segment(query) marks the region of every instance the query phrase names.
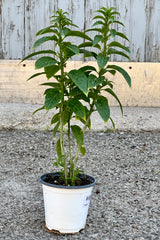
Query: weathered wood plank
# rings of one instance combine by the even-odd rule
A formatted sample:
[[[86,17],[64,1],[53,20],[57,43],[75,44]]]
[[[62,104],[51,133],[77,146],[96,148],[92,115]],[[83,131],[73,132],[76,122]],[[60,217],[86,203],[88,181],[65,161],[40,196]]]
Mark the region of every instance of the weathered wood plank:
[[[25,6],[25,55],[28,55],[32,50],[33,52],[32,48],[33,44],[37,38],[35,37],[35,33],[39,30],[43,28],[48,26],[50,23],[48,18],[52,15],[53,11],[57,11],[60,7],[61,8],[69,13],[69,18],[73,19],[73,22],[79,26],[82,31],[84,27],[84,21],[83,23],[84,15],[84,5],[82,0],[78,0],[74,1],[74,5],[72,0],[66,1],[60,0],[53,2],[54,1],[49,1],[39,0],[35,5],[35,1],[27,0]],[[45,47],[50,48],[54,48],[54,47],[53,43],[48,42],[37,48],[37,50],[41,50]],[[77,42],[77,38],[67,38],[69,39],[67,40],[72,39],[73,44]],[[77,11],[79,12],[79,16],[76,15]],[[34,60],[37,57],[33,57]]]
[[[144,7],[146,16],[145,35],[145,42],[144,57],[144,61],[160,62],[160,29],[159,31],[160,25],[160,1],[158,0],[147,0],[145,1],[145,5]]]
[[[3,57],[2,43],[2,27],[0,27],[0,59],[4,58]],[[2,13],[1,12],[2,0],[0,0],[0,26],[2,26]]]
[[[137,0],[133,0],[135,1],[130,1],[130,5],[128,11],[128,15],[126,20],[126,24],[128,22],[127,26],[128,30],[127,29],[129,40],[130,38],[130,48],[132,55],[131,54],[131,59],[138,61],[136,62],[143,61],[144,59],[144,54],[145,48],[144,44],[145,40],[145,24],[146,19],[144,6],[144,2]],[[126,10],[127,12],[127,7]]]
[[[160,23],[160,0],[142,0],[144,1],[134,0],[130,1],[126,0],[103,0],[99,1],[95,0],[32,0],[14,0],[10,1],[6,0],[0,0],[0,7],[1,11],[0,16],[0,23],[2,27],[0,29],[0,36],[3,35],[0,39],[0,58],[9,59],[13,59],[22,58],[31,52],[31,49],[36,38],[35,37],[36,32],[49,24],[49,18],[54,10],[61,8],[69,13],[69,15],[75,24],[79,25],[81,31],[82,31],[91,26],[91,19],[94,15],[94,11],[102,6],[115,6],[117,10],[121,13],[121,19],[125,24],[125,29],[118,29],[124,31],[130,40],[130,44],[125,42],[126,46],[130,47],[132,53],[131,58],[132,61],[149,62],[160,62],[160,33],[159,29]],[[126,61],[126,59],[120,57],[114,56],[113,61]],[[54,47],[49,42],[46,44],[48,48]],[[78,40],[71,38],[76,42]],[[76,58],[77,60],[82,58]]]
[[[10,1],[6,0],[3,0],[2,3],[2,45],[4,57],[7,59],[21,59],[24,54],[24,0],[14,0]]]
[[[54,6],[53,1],[42,0],[34,1],[30,0],[26,0],[25,3],[25,52],[24,50],[25,53],[23,57],[33,52],[32,48],[34,43],[37,39],[37,37],[35,35],[39,30],[48,26],[50,22],[49,18],[51,15],[54,9]],[[49,41],[46,45],[45,43],[44,46],[46,46],[49,48],[53,48],[55,47],[51,45]],[[43,49],[43,45],[36,49],[36,50],[40,50]]]

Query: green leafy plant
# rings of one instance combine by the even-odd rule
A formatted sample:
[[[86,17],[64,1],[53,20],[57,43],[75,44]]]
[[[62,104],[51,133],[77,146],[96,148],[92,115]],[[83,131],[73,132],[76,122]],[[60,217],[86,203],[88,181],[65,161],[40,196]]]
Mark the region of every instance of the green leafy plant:
[[[107,73],[115,75],[117,71],[121,73],[130,87],[131,81],[130,77],[126,71],[117,65],[109,65],[108,63],[112,54],[117,54],[128,58],[129,49],[120,43],[113,40],[115,35],[128,41],[127,37],[123,33],[117,32],[114,28],[115,24],[124,25],[120,22],[115,20],[115,16],[120,14],[112,8],[103,8],[99,10],[94,18],[96,21],[93,25],[94,28],[88,30],[84,33],[76,30],[71,30],[71,27],[78,27],[67,17],[67,13],[59,9],[51,18],[51,25],[39,31],[36,36],[49,35],[41,37],[34,43],[33,49],[48,41],[54,42],[56,51],[50,50],[44,50],[35,52],[29,55],[22,60],[23,61],[33,56],[41,54],[46,54],[35,61],[35,69],[44,69],[44,71],[33,75],[27,80],[29,80],[42,74],[45,74],[48,80],[53,79],[55,81],[47,81],[41,85],[48,86],[44,93],[45,97],[44,105],[34,112],[44,109],[48,111],[54,108],[57,110],[51,120],[51,125],[54,125],[53,132],[53,137],[56,137],[57,131],[59,131],[59,137],[56,143],[57,157],[54,165],[59,169],[62,180],[64,184],[73,186],[77,184],[76,182],[80,180],[80,175],[81,171],[77,166],[77,161],[80,153],[84,156],[86,151],[84,145],[84,135],[87,129],[91,129],[91,114],[96,110],[105,122],[110,119],[115,129],[114,123],[110,115],[110,110],[107,98],[103,96],[103,92],[110,94],[117,100],[123,113],[122,105],[113,89],[113,82],[106,77]],[[67,61],[77,54],[82,54],[86,57],[94,57],[97,62],[98,68],[91,66],[86,66],[66,72],[65,68]],[[73,36],[83,39],[83,43],[76,45],[67,39]],[[73,136],[77,144],[76,150],[72,151],[71,143]],[[80,128],[79,124],[70,124],[73,118],[81,122],[84,126]],[[68,139],[68,150],[65,152],[64,141],[65,134]],[[98,33],[92,39],[87,35],[90,30]],[[86,50],[87,46],[94,50]],[[65,126],[67,126],[67,130],[63,131]],[[98,49],[98,52],[93,49]]]

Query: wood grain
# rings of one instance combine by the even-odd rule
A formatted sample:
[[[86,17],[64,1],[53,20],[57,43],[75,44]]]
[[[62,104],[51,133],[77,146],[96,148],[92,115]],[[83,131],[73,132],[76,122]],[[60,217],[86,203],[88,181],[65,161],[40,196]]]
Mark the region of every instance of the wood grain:
[[[121,14],[121,21],[125,23],[126,28],[119,28],[116,30],[121,30],[127,35],[130,40],[130,43],[125,42],[126,46],[130,47],[131,53],[131,60],[138,62],[160,62],[160,32],[159,28],[160,24],[160,0],[103,0],[99,1],[95,0],[14,0],[10,1],[6,0],[0,0],[0,58],[5,59],[20,59],[31,53],[33,44],[36,39],[35,35],[38,30],[49,25],[49,18],[54,10],[61,8],[69,13],[69,15],[75,24],[79,25],[81,31],[84,31],[86,28],[91,27],[91,18],[95,15],[95,10],[102,6],[106,6],[106,2],[109,7],[114,6]],[[114,56],[111,61],[126,61],[126,59],[120,57]],[[49,41],[47,44],[47,48],[54,48]],[[81,57],[72,59],[75,60],[82,60]],[[77,42],[77,38],[72,38],[75,43]]]

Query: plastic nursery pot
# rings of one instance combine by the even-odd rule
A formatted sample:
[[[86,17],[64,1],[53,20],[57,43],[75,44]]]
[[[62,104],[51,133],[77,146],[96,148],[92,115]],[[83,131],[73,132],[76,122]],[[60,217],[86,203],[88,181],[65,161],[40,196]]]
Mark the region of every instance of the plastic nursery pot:
[[[46,182],[45,180],[48,174],[44,174],[39,179],[42,184],[43,190],[44,203],[45,213],[45,221],[47,230],[55,232],[62,234],[73,234],[78,232],[82,229],[85,228],[88,211],[91,195],[92,190],[94,185],[96,184],[96,180],[91,176],[85,175],[90,182],[90,184],[82,186],[66,186],[51,184]],[[48,173],[54,176],[58,173]]]

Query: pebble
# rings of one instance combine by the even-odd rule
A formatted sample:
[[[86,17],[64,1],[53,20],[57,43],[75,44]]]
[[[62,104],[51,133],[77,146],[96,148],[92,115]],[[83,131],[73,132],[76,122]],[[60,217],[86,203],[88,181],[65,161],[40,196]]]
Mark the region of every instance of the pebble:
[[[33,240],[55,239],[58,240],[100,240],[104,239],[109,240],[158,240],[159,232],[159,216],[160,218],[159,203],[160,193],[158,188],[160,167],[159,163],[160,147],[160,131],[140,132],[123,131],[123,132],[118,131],[114,133],[96,132],[88,132],[85,137],[85,141],[87,153],[85,157],[80,157],[79,166],[97,179],[97,184],[94,188],[87,220],[86,228],[76,235],[59,236],[46,232],[44,228],[44,214],[42,188],[38,181],[38,177],[46,172],[55,171],[53,164],[53,160],[55,156],[55,142],[52,138],[52,132],[48,131],[3,130],[0,133],[0,146],[4,146],[0,152],[0,162],[1,172],[0,176],[1,188],[1,200],[0,217],[2,220],[0,224],[1,235],[0,239],[5,240]],[[144,151],[140,151],[145,142],[147,147]]]

